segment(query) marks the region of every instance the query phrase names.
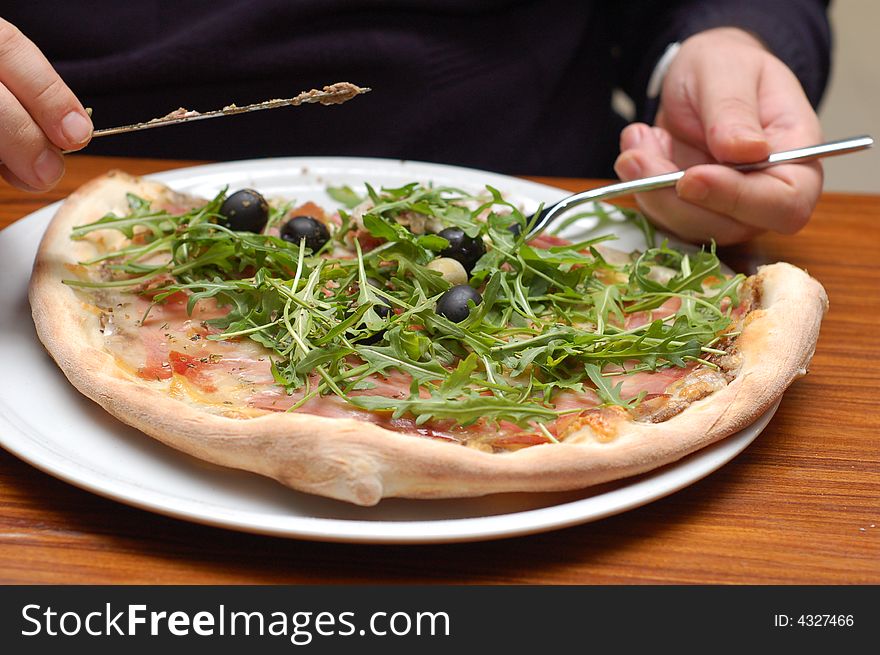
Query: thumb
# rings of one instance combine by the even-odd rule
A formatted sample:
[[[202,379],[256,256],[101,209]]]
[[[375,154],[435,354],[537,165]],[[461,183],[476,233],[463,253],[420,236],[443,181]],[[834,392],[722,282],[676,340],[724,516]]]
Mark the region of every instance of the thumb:
[[[748,163],[764,160],[769,156],[771,149],[760,120],[760,110],[758,96],[758,88],[760,71],[756,66],[754,70],[736,70],[738,62],[730,61],[723,66],[726,70],[714,70],[705,81],[700,93],[700,112],[705,131],[705,139],[710,153],[718,162],[733,163]]]

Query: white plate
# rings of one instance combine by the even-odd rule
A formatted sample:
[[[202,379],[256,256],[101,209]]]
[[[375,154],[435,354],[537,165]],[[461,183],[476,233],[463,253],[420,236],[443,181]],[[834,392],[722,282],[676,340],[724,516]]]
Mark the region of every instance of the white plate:
[[[389,499],[370,509],[294,492],[258,475],[213,466],[168,448],[109,416],[99,407],[79,394],[67,381],[36,339],[26,295],[31,266],[41,235],[57,208],[57,203],[33,213],[0,233],[0,380],[0,444],[24,460],[50,474],[98,494],[148,510],[206,524],[252,532],[315,540],[387,543],[451,542],[490,539],[545,531],[590,521],[643,505],[693,483],[731,460],[756,438],[775,412],[775,406],[747,429],[674,464],[645,475],[585,491],[538,494],[506,494],[474,499],[431,501]],[[272,195],[333,206],[324,189],[330,184],[399,186],[412,181],[427,181],[477,191],[489,183],[531,213],[540,202],[551,202],[565,195],[563,190],[486,172],[432,164],[369,159],[333,158],[285,158],[216,164],[172,171],[152,176],[180,190],[211,197],[226,184],[233,190],[250,185]],[[643,235],[614,212],[603,220],[620,233],[622,249],[644,247]],[[584,219],[568,236],[594,228],[597,219]]]

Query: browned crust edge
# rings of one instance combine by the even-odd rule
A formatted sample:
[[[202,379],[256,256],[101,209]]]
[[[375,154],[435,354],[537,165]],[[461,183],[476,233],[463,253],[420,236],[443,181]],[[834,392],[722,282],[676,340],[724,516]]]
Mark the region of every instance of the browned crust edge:
[[[693,404],[677,416],[656,425],[620,421],[617,436],[611,442],[599,442],[585,429],[561,444],[536,446],[505,454],[492,454],[456,445],[404,435],[352,419],[336,419],[293,413],[272,414],[252,419],[232,419],[209,414],[123,376],[111,355],[102,350],[97,316],[84,310],[73,291],[59,282],[70,275],[65,266],[80,259],[69,237],[70,229],[114,208],[123,211],[126,190],[150,197],[167,192],[163,185],[115,171],[84,185],[65,202],[46,231],[37,255],[28,293],[39,338],[73,385],[116,417],[172,447],[208,461],[269,476],[294,489],[369,506],[386,497],[433,498],[463,497],[514,491],[552,491],[576,489],[642,473],[677,460],[746,427],[769,408],[796,378],[805,374],[813,353],[828,299],[821,285],[799,268],[783,263],[761,267],[756,275],[761,294],[761,308],[753,312],[737,342],[744,361],[736,378],[725,388]]]

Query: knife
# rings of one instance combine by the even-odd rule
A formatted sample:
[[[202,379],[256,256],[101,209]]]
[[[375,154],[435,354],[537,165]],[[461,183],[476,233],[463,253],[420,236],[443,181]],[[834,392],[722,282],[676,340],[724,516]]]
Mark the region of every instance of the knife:
[[[217,110],[202,112],[180,108],[164,116],[140,123],[94,130],[92,134],[93,138],[174,125],[187,122],[290,106],[298,106],[304,104],[321,104],[326,105],[341,104],[359,95],[369,92],[371,88],[361,87],[345,81],[326,86],[319,90],[315,89],[304,91],[293,97],[284,99],[273,99],[240,107],[232,104]]]

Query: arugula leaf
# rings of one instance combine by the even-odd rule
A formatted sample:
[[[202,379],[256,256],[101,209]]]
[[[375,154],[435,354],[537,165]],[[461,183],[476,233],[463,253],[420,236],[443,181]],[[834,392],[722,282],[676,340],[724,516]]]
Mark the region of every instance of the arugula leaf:
[[[416,417],[416,424],[420,425],[432,419],[451,419],[463,426],[470,425],[482,419],[488,419],[492,421],[508,421],[522,425],[537,420],[558,418],[559,412],[537,405],[523,404],[510,399],[493,396],[470,395],[463,398],[456,398],[454,403],[440,394],[426,399],[418,398],[401,400],[376,396],[360,396],[351,398],[351,404],[372,411],[392,411],[394,419],[408,414]]]
[[[624,321],[623,310],[620,303],[620,295],[619,288],[615,285],[611,284],[604,287],[598,291],[592,292],[591,297],[596,313],[596,332],[601,335],[605,333],[605,328],[608,321],[609,317],[614,317],[621,325]]]
[[[363,198],[359,195],[348,185],[338,187],[328,186],[326,189],[327,194],[335,201],[350,209],[353,209],[363,202]]]
[[[602,375],[600,366],[596,364],[585,364],[584,368],[587,375],[593,383],[595,387],[595,392],[604,405],[615,405],[629,407],[639,402],[645,392],[641,392],[640,396],[629,400],[622,398],[621,393],[621,389],[623,385],[622,381],[615,385],[606,377]]]
[[[319,394],[332,394],[355,406],[414,418],[418,424],[437,419],[461,423],[511,421],[534,431],[564,413],[552,407],[558,393],[594,388],[604,404],[633,407],[641,398],[622,398],[620,384],[601,372],[607,364],[625,365],[628,371],[652,371],[702,360],[703,353],[717,353],[717,338],[729,328],[742,276],[724,277],[714,249],[682,254],[665,243],[655,247],[650,225],[641,224],[649,247],[632,261],[611,265],[595,247],[611,234],[541,249],[526,242],[526,217],[494,187],[476,196],[457,189],[411,183],[396,188],[375,189],[367,183],[365,199],[346,186],[327,189],[333,199],[349,208],[370,201],[358,224],[342,210],[342,224],[319,257],[275,236],[232,231],[216,222],[225,191],[201,206],[176,214],[153,209],[147,201],[130,196],[128,216],[109,215],[73,230],[73,238],[84,238],[94,230],[115,229],[131,240],[116,251],[103,253],[82,266],[100,268],[100,275],[65,282],[80,288],[149,289],[154,304],[181,292],[188,294],[188,312],[208,299],[227,309],[225,314],[208,322],[221,332],[208,339],[250,339],[269,349],[273,379],[288,391],[304,390],[294,409]],[[436,301],[451,285],[427,265],[449,242],[436,234],[416,234],[399,221],[418,226],[457,227],[487,243],[487,251],[473,269],[470,282],[484,298],[460,324],[435,313]],[[394,374],[409,385],[409,394],[393,398],[353,394],[374,388],[376,377]],[[667,316],[629,321],[634,314],[654,310],[670,298],[679,298],[681,308]],[[599,206],[590,212],[599,230],[614,226],[622,217]],[[359,239],[350,237],[356,225],[385,242],[364,253]],[[278,221],[289,211],[289,203],[271,208]]]

